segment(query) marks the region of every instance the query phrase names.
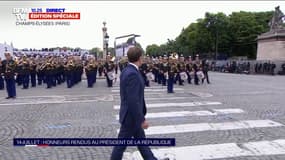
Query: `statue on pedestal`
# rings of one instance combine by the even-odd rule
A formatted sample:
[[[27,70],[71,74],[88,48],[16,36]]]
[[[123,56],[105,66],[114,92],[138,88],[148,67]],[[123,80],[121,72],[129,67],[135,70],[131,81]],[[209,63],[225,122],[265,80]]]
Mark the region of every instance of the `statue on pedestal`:
[[[275,7],[275,11],[271,20],[269,24],[270,26],[270,31],[274,31],[285,28],[282,26],[283,22],[283,20],[285,17],[283,13],[280,9],[280,6],[276,6],[278,7]]]

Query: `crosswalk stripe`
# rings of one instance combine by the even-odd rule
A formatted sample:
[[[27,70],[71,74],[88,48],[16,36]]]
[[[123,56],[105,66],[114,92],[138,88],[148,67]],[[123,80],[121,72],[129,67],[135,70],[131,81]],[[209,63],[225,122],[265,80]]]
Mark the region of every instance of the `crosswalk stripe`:
[[[231,143],[214,144],[200,145],[192,146],[176,147],[156,149],[152,150],[154,154],[158,159],[162,159],[167,157],[171,160],[198,160],[228,158],[247,156],[260,156],[281,155],[285,155],[285,139],[278,139],[271,141],[261,141],[242,143],[241,144]],[[124,159],[139,160],[143,160],[143,159],[138,151],[136,151],[129,157],[124,157]]]
[[[156,103],[146,104],[147,108],[153,108],[168,107],[192,107],[196,106],[211,105],[219,105],[223,103],[219,102],[211,102],[205,101],[203,102],[195,102],[179,103]],[[120,110],[120,105],[114,105],[114,109],[118,110],[119,108]]]
[[[160,89],[167,88],[167,86],[151,86],[149,87],[145,87],[145,89]],[[120,86],[113,86],[112,90],[113,89],[120,89]],[[177,86],[176,88],[178,88]]]
[[[159,118],[174,117],[178,117],[195,116],[213,116],[223,114],[243,113],[245,112],[241,109],[235,108],[230,108],[228,109],[213,109],[213,113],[212,111],[203,110],[199,111],[188,111],[170,112],[165,112],[151,113],[147,113],[146,118]],[[119,119],[119,115],[116,115],[116,119],[118,120]]]
[[[147,88],[143,90],[146,92],[158,92],[167,91],[167,89],[166,88],[158,89],[149,89]],[[120,89],[112,89],[111,92],[115,93],[120,92]],[[176,88],[173,90],[177,91],[181,91],[185,89],[181,88]]]
[[[195,123],[185,124],[171,125],[157,126],[149,127],[149,128],[145,130],[146,135],[167,134],[182,133],[191,132],[212,131],[229,130],[242,129],[257,128],[274,127],[278,127],[283,126],[283,124],[269,120],[246,120],[244,121],[225,122],[219,123]],[[118,129],[117,132],[119,131]]]
[[[145,97],[146,102],[147,101],[152,100],[182,100],[191,98],[193,97],[188,96],[190,97]],[[117,100],[120,101],[119,97]]]
[[[174,95],[172,94],[167,94],[166,90],[165,92],[160,92],[162,91],[158,92],[149,92],[145,93],[145,97],[151,95],[160,95],[164,94],[165,96],[169,96],[169,97]],[[116,96],[120,96],[120,93],[114,93],[111,95]],[[175,91],[175,93],[184,93],[186,92],[180,91]]]

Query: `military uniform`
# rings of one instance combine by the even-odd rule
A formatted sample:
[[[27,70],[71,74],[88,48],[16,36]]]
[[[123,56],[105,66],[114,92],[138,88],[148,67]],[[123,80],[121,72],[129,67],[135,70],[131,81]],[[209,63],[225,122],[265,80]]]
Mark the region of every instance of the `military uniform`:
[[[30,70],[31,84],[32,87],[36,87],[36,70],[37,66],[35,62],[33,60],[32,63],[30,65]]]
[[[4,80],[2,76],[4,75],[4,69],[1,59],[0,62],[0,90],[3,90],[4,88]]]
[[[43,70],[42,67],[44,64],[40,63],[38,63],[37,66],[36,73],[37,71],[36,75],[37,74],[38,85],[42,85],[42,84],[44,81],[45,75]]]
[[[160,64],[157,63],[153,64],[152,73],[153,73],[155,77],[154,81],[158,83],[159,79],[159,65]]]
[[[99,62],[98,67],[99,77],[102,77],[102,75],[104,68],[104,64],[103,66],[102,62]]]
[[[110,62],[106,62],[104,66],[105,66],[105,74],[107,82],[107,86],[110,87],[112,87],[113,83],[113,79],[110,79],[110,77],[108,75],[112,73],[113,71],[114,73],[114,65],[112,61],[108,61]]]
[[[29,84],[30,78],[29,79],[30,73],[30,65],[28,61],[29,60],[23,59],[22,63],[21,61],[19,65],[21,66],[20,70],[21,76],[22,74],[23,89],[27,89],[29,88]]]
[[[47,84],[47,88],[51,88],[53,84],[52,85],[53,81],[53,67],[51,63],[52,62],[47,62],[45,65],[43,72],[44,71],[46,86]]]
[[[73,73],[75,68],[73,60],[68,60],[70,61],[66,62],[65,67],[65,74],[66,78],[67,88],[71,88],[74,84],[75,83],[74,81],[74,77]]]
[[[199,81],[197,73],[199,70],[199,64],[195,63],[194,63],[193,67],[194,73],[194,83],[195,85],[199,85]]]
[[[95,82],[96,84],[96,82],[97,66],[94,61],[89,61],[91,62],[88,62],[85,68],[85,71],[87,79],[87,84],[88,88],[92,88],[94,84]]]
[[[204,62],[203,60],[202,64],[201,68],[202,66],[202,71],[205,77],[204,79],[203,77],[202,82],[203,85],[205,78],[206,80],[209,85],[210,83],[208,73],[209,68],[209,64],[205,61]]]
[[[170,63],[168,67],[167,78],[167,92],[170,93],[174,93],[173,88],[174,83],[175,75],[177,72],[177,68],[175,63],[171,63],[171,65]]]
[[[15,78],[16,64],[14,60],[3,60],[2,65],[3,63],[4,74],[8,96],[6,99],[13,98],[17,97],[16,96],[16,93]]]
[[[149,86],[149,81],[146,76],[146,74],[148,71],[147,64],[145,63],[143,63],[140,67],[139,69],[142,76],[144,80],[145,86],[149,87],[147,86]]]
[[[187,77],[188,84],[192,84],[191,79],[191,75],[190,74],[192,71],[192,64],[191,63],[187,63],[186,66],[186,71],[187,75],[188,79]]]

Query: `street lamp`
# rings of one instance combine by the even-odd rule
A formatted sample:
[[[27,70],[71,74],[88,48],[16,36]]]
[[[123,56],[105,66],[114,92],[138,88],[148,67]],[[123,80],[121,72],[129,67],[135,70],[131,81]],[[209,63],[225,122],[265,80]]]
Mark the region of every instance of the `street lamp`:
[[[102,27],[103,35],[103,59],[106,59],[108,52],[108,47],[109,37],[107,33],[107,30],[106,23],[104,20],[103,25],[103,29]]]
[[[105,54],[107,58],[108,53],[108,49],[109,37],[107,33],[106,34],[104,38],[105,44]]]

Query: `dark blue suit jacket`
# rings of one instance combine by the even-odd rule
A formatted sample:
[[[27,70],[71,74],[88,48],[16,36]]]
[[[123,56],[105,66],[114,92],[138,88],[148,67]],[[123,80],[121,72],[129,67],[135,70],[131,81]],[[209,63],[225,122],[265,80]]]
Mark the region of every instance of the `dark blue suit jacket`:
[[[119,118],[120,123],[124,126],[131,129],[135,129],[141,127],[141,125],[144,121],[145,120],[146,108],[144,97],[144,81],[139,71],[133,65],[129,64],[128,64],[126,68],[122,71],[120,78],[120,92],[121,102]]]

